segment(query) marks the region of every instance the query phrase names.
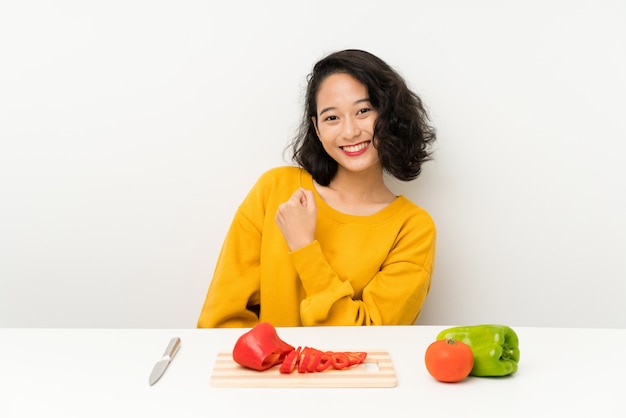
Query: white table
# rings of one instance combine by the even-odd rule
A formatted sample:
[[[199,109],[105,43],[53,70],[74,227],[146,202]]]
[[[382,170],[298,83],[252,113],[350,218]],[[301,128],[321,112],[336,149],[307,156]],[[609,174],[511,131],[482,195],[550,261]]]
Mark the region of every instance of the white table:
[[[240,417],[355,417],[519,417],[574,416],[625,417],[626,377],[626,329],[515,328],[520,340],[521,358],[518,373],[508,378],[469,378],[458,384],[446,384],[435,381],[426,371],[423,358],[426,348],[445,326],[409,326],[405,327],[353,327],[277,328],[281,338],[292,344],[331,350],[366,350],[385,349],[391,354],[399,384],[393,388],[214,388],[210,386],[210,376],[217,351],[230,349],[245,329],[162,329],[0,329],[0,417]],[[182,338],[181,349],[160,381],[153,386],[148,385],[148,374],[173,336]]]

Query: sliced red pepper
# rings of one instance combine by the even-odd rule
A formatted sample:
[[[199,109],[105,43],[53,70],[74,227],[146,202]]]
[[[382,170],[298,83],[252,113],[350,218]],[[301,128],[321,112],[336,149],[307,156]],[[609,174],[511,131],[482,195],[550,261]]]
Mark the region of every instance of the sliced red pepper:
[[[335,369],[340,370],[347,367],[351,366],[350,360],[347,354],[343,352],[334,352],[332,358],[332,364]]]
[[[320,361],[317,366],[315,371],[317,372],[321,372],[326,370],[327,369],[332,366],[333,362],[332,357],[333,357],[333,353],[328,351],[324,352],[320,352]]]
[[[279,369],[280,373],[287,374],[291,373],[295,370],[298,365],[298,361],[300,356],[301,347],[297,347],[296,349],[289,352],[283,361]]]
[[[350,361],[350,365],[355,365],[359,364],[364,363],[365,360],[367,356],[367,352],[345,352],[345,353],[348,357]]]
[[[312,348],[310,358],[306,368],[307,373],[308,372],[316,372],[319,364],[320,364],[322,357],[323,353],[319,350]]]
[[[281,363],[280,373],[291,373],[297,368],[299,373],[321,372],[331,367],[339,370],[363,363],[367,356],[367,352],[341,352],[323,351],[310,347],[298,347],[297,349],[280,339],[275,328],[266,321],[258,324],[238,339],[233,350],[233,359],[242,366],[256,370],[263,371]]]
[[[295,348],[280,339],[275,328],[267,322],[263,322],[258,324],[239,338],[236,343],[233,350],[233,358],[235,362],[245,367],[260,371],[268,369],[282,362],[289,353]]]
[[[301,373],[322,372],[331,367],[337,370],[339,370],[363,363],[367,357],[367,352],[341,352],[323,351],[310,347],[298,347],[297,349],[289,353],[283,362],[280,369],[281,373],[291,373],[296,369]]]
[[[311,348],[307,347],[305,347],[301,352],[300,356],[299,357],[298,372],[301,373],[306,373],[307,371],[307,366],[310,360],[312,352]]]

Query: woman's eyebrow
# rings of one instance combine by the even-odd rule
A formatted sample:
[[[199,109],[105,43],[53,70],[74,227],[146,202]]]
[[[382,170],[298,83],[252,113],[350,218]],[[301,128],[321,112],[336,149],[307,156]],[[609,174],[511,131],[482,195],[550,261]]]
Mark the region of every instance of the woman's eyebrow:
[[[322,109],[319,113],[320,116],[329,111],[334,110],[337,108],[335,107],[329,107]],[[364,99],[360,99],[354,102],[354,105],[359,104],[364,102],[368,102],[370,101],[369,98],[362,98]]]
[[[324,113],[335,109],[335,107],[329,107],[322,109],[319,113],[320,116],[324,114]]]

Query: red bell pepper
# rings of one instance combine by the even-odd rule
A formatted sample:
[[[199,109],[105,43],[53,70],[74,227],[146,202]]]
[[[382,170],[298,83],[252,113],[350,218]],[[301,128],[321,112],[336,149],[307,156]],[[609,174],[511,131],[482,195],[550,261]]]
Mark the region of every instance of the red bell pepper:
[[[270,324],[266,322],[261,322],[245,333],[237,340],[232,353],[234,361],[243,366],[252,369],[260,371],[268,369],[278,364],[282,363],[285,358],[290,352],[294,351],[294,347],[280,339],[274,327]]]
[[[367,352],[341,352],[323,351],[310,347],[298,347],[297,349],[280,339],[274,326],[266,322],[261,322],[238,338],[232,353],[234,361],[242,366],[259,371],[266,370],[276,365],[281,364],[279,369],[280,373],[288,374],[293,372],[297,369],[299,373],[323,372],[330,367],[339,370],[363,363],[367,356]]]

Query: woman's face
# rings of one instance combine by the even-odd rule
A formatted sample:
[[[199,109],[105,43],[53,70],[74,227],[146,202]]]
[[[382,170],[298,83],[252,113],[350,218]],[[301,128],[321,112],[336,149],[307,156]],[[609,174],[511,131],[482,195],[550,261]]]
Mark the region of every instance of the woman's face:
[[[312,118],[319,138],[325,150],[338,164],[340,169],[355,172],[361,172],[373,168],[380,169],[380,162],[377,150],[373,145],[374,124],[378,115],[370,103],[366,86],[350,75],[343,73],[337,73],[329,76],[321,83],[317,95],[317,117]]]

